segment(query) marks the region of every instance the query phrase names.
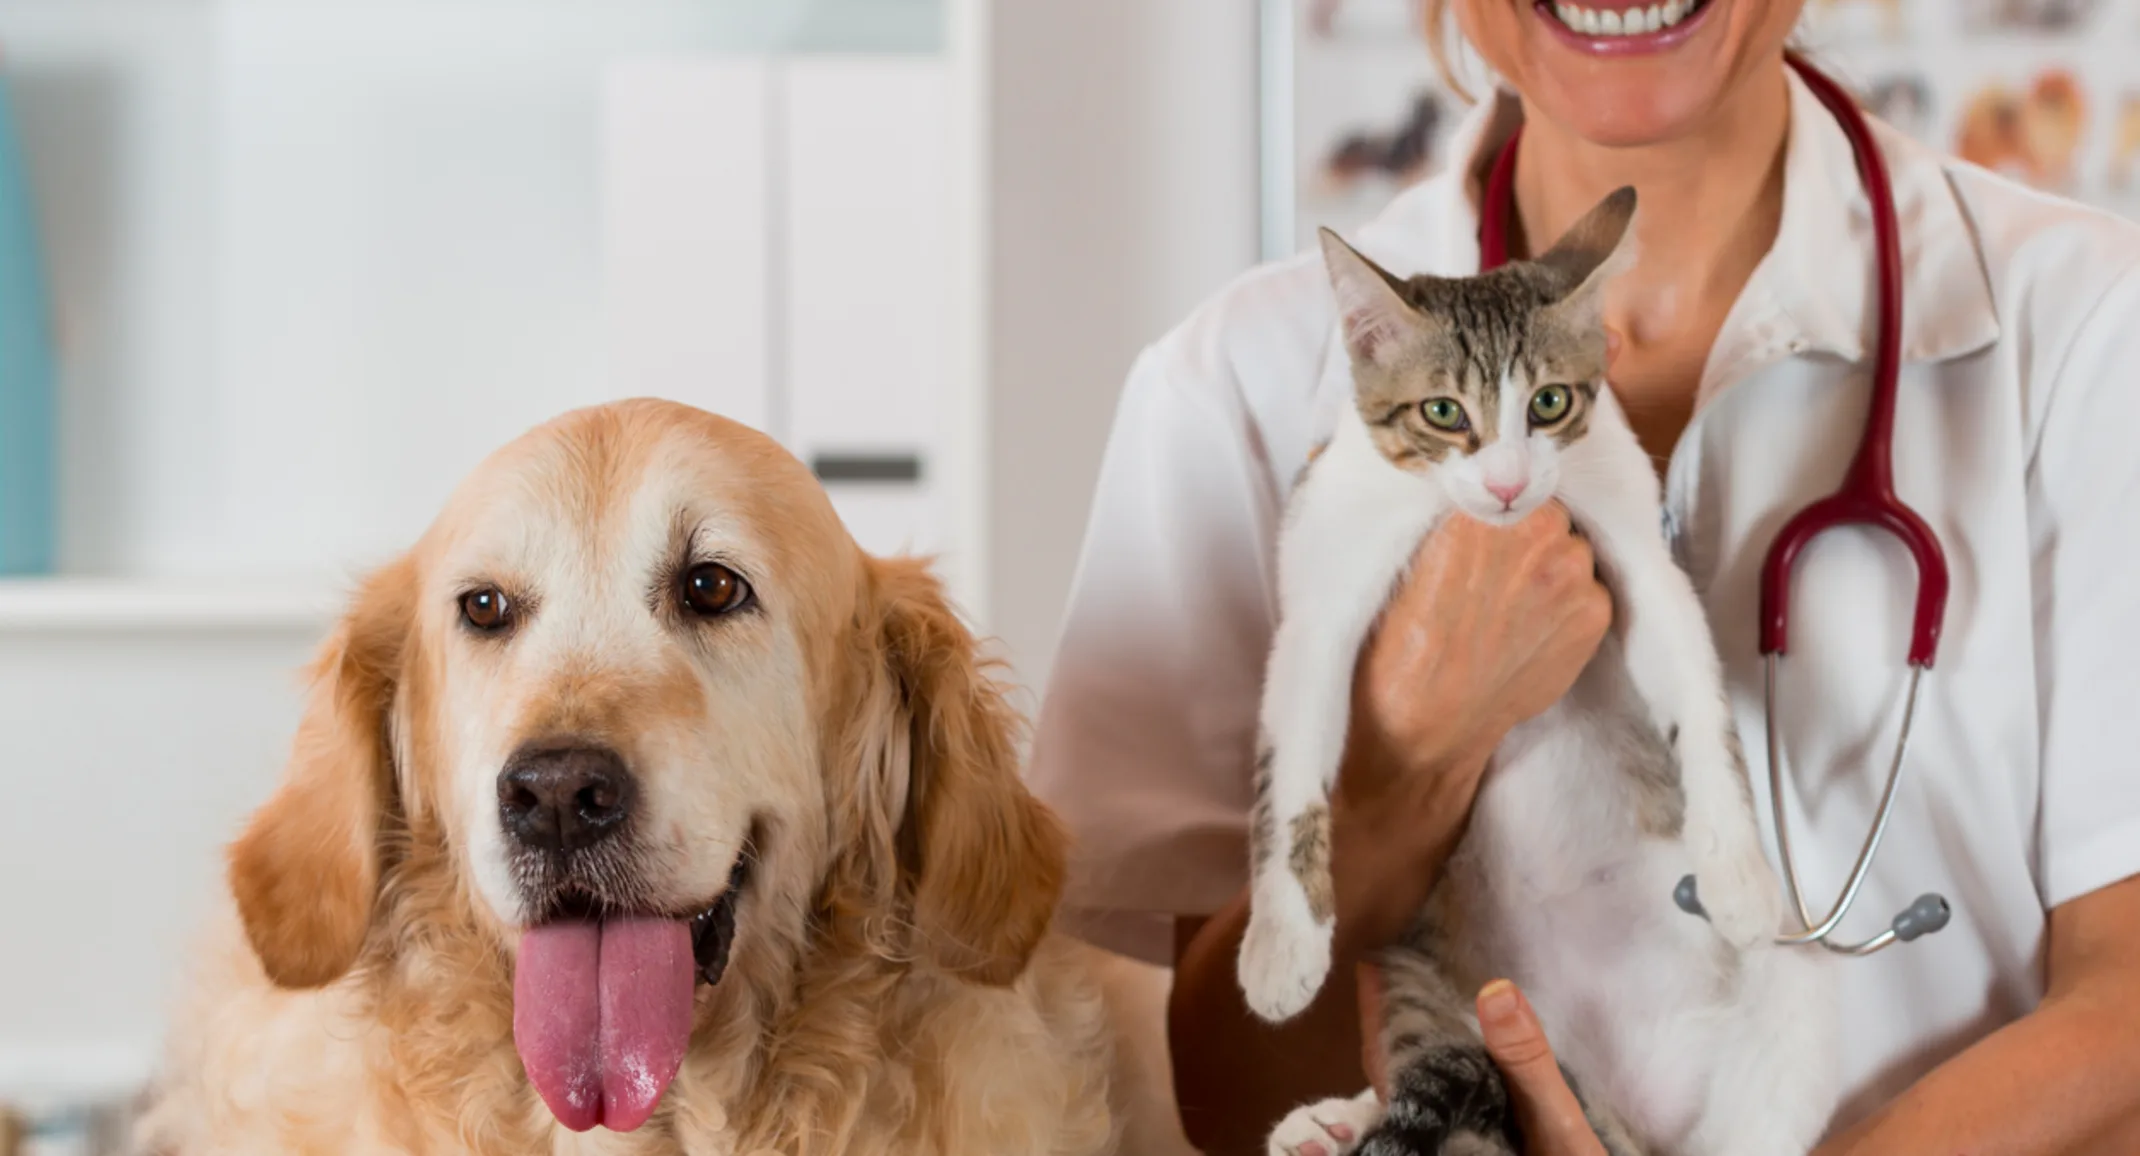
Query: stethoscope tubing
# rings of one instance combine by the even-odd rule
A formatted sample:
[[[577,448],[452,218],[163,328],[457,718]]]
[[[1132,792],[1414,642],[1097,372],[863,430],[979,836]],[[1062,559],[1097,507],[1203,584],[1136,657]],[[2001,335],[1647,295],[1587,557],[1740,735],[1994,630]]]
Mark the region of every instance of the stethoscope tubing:
[[[1923,677],[1937,653],[1949,581],[1942,548],[1930,526],[1895,493],[1892,474],[1893,429],[1899,382],[1902,305],[1900,242],[1892,186],[1868,122],[1844,89],[1792,52],[1785,59],[1834,116],[1851,145],[1870,206],[1874,232],[1877,332],[1867,423],[1856,454],[1838,491],[1798,512],[1780,531],[1762,568],[1760,625],[1769,784],[1781,873],[1801,930],[1779,934],[1773,942],[1787,946],[1819,945],[1840,955],[1864,956],[1942,929],[1950,917],[1947,902],[1937,894],[1921,895],[1878,934],[1858,942],[1841,942],[1833,936],[1859,897],[1889,827],[1894,811]],[[1902,722],[1875,818],[1835,903],[1818,922],[1807,905],[1791,847],[1776,704],[1777,674],[1787,642],[1790,579],[1798,552],[1825,530],[1853,523],[1876,526],[1899,539],[1916,562],[1918,588],[1909,656],[1910,677]],[[1480,210],[1480,268],[1487,271],[1506,263],[1518,126],[1491,167]],[[1674,899],[1692,913],[1702,911],[1691,876],[1681,882]]]
[[[1839,943],[1830,938],[1857,899],[1892,817],[1924,668],[1912,665],[1902,723],[1875,818],[1844,887],[1830,911],[1817,925],[1804,901],[1793,859],[1788,831],[1778,727],[1774,726],[1776,676],[1780,655],[1770,653],[1765,660],[1765,697],[1770,790],[1785,889],[1804,930],[1779,936],[1777,943],[1791,946],[1815,942],[1840,953],[1861,956],[1876,953],[1902,937],[1894,925],[1859,943]]]

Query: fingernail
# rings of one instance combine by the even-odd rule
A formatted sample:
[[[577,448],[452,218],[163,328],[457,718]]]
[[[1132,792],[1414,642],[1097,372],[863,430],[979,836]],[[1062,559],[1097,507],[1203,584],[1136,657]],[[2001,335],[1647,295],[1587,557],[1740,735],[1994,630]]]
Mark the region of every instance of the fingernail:
[[[1509,980],[1494,980],[1482,990],[1479,1001],[1480,1018],[1502,1028],[1515,1026],[1521,1014],[1521,998],[1516,988]]]

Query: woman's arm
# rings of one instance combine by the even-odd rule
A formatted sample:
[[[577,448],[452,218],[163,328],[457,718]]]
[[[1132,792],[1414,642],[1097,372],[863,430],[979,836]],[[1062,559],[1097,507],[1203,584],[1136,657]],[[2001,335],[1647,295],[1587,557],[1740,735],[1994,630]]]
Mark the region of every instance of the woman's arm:
[[[1312,1004],[1283,1025],[1269,1026],[1249,1013],[1235,978],[1235,962],[1249,913],[1246,891],[1213,918],[1178,920],[1179,957],[1168,1007],[1168,1044],[1174,1059],[1174,1092],[1186,1136],[1202,1151],[1216,1156],[1262,1152],[1273,1124],[1296,1105],[1357,1092],[1366,1083],[1359,1066],[1361,1051],[1355,968],[1336,952],[1328,978]]]
[[[1817,1148],[1812,1156],[1866,1156],[1905,1153],[1980,1156],[2123,1156],[2140,1150],[2140,876],[2069,901],[2050,912],[2049,990],[2036,1010],[1986,1037],[1938,1067],[1868,1119]],[[1502,1028],[1499,1045],[1482,1004],[1482,1025],[1520,1107],[1574,1103],[1540,1029],[1527,1007]],[[1560,1130],[1532,1156],[1594,1156],[1603,1149],[1581,1127]]]
[[[1310,1006],[1284,1024],[1270,1025],[1248,1011],[1235,969],[1250,907],[1246,888],[1214,917],[1177,920],[1177,960],[1168,1011],[1168,1035],[1174,1060],[1175,1092],[1187,1136],[1208,1154],[1263,1152],[1268,1131],[1293,1107],[1326,1098],[1353,1095],[1366,1085],[1361,1011],[1358,966],[1372,949],[1395,938],[1424,902],[1450,841],[1446,839],[1420,846],[1416,862],[1395,860],[1420,841],[1375,828],[1369,816],[1333,814],[1333,874],[1340,905],[1330,974]],[[1452,766],[1435,776],[1467,794],[1483,766]]]
[[[2049,915],[2048,992],[2036,1010],[1990,1035],[1937,1068],[1866,1121],[1817,1149],[1818,1156],[1857,1156],[1874,1153],[2130,1153],[2140,1127],[2140,877],[2100,889],[2053,909]]]

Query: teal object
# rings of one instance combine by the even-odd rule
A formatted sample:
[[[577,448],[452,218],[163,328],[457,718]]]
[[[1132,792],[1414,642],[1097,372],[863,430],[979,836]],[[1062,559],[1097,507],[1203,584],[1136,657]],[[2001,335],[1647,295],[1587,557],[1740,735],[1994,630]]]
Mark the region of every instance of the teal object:
[[[56,383],[44,265],[26,167],[4,78],[0,76],[0,575],[43,574],[53,569],[56,541]]]

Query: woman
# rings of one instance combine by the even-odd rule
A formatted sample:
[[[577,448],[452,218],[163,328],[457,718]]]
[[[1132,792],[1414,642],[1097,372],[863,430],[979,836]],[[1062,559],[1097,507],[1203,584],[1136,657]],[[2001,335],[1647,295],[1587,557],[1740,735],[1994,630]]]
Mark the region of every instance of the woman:
[[[1945,932],[1838,965],[1841,1019],[1847,1093],[1820,1153],[2140,1151],[2140,744],[2131,739],[2140,603],[2128,593],[2140,554],[2140,229],[1952,161],[1876,125],[1901,221],[1905,277],[1896,484],[1942,539],[1953,580],[1939,665],[1927,674],[1894,827],[1843,936],[1862,938],[1924,890],[1947,895],[1955,915]],[[1246,827],[1260,675],[1274,620],[1270,562],[1286,488],[1350,394],[1321,263],[1308,255],[1246,274],[1142,355],[1123,392],[1035,750],[1034,781],[1071,822],[1082,847],[1069,916],[1094,942],[1174,968],[1169,1027],[1177,1097],[1190,1138],[1211,1153],[1260,1152],[1264,1132],[1292,1106],[1363,1086],[1359,963],[1392,939],[1431,886],[1497,741],[1568,688],[1609,624],[1610,604],[1556,506],[1506,531],[1455,520],[1431,537],[1362,656],[1334,823],[1340,966],[1312,1009],[1276,1028],[1245,1011],[1233,971],[1246,912]],[[1784,60],[1803,0],[1707,0],[1659,31],[1613,38],[1601,16],[1519,0],[1456,0],[1456,24],[1509,91],[1472,111],[1444,174],[1406,192],[1353,241],[1398,273],[1473,273],[1482,180],[1517,125],[1512,250],[1555,236],[1615,186],[1637,186],[1640,262],[1612,291],[1613,386],[1666,481],[1667,526],[1715,627],[1757,780],[1766,772],[1754,577],[1781,521],[1838,484],[1862,430],[1875,325],[1867,202],[1846,137]],[[1791,647],[1777,690],[1794,844],[1815,905],[1834,893],[1871,820],[1899,712],[1913,571],[1888,540],[1844,532],[1824,537],[1797,565]],[[1594,1153],[1521,994],[1495,985],[1480,1000],[1489,1040],[1546,1150]]]

